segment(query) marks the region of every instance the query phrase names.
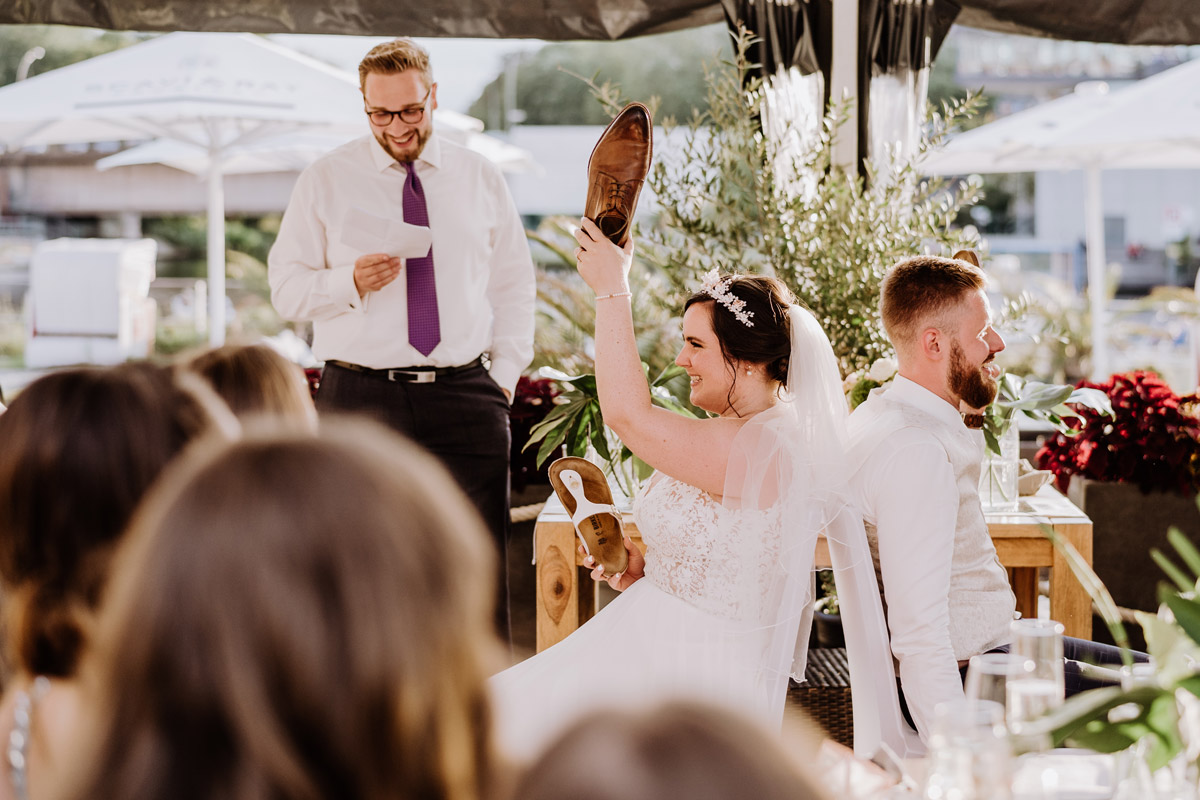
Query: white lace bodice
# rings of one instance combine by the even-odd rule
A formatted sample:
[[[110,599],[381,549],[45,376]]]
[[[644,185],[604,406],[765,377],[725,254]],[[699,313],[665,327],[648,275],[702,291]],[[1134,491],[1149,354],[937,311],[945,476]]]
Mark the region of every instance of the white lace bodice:
[[[661,589],[707,612],[722,617],[743,620],[763,620],[773,613],[775,599],[769,596],[773,578],[778,571],[780,517],[776,507],[765,511],[728,509],[700,489],[662,474],[655,474],[635,499],[633,513],[642,537],[647,546],[645,576]]]

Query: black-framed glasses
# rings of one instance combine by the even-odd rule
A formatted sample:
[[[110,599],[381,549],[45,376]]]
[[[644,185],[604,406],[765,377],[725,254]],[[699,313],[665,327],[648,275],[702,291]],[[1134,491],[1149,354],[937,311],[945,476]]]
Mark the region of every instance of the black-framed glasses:
[[[418,105],[395,111],[383,109],[364,109],[373,124],[380,127],[386,127],[392,123],[393,119],[397,116],[405,123],[410,125],[420,123],[424,117],[426,106],[432,90],[431,86]]]

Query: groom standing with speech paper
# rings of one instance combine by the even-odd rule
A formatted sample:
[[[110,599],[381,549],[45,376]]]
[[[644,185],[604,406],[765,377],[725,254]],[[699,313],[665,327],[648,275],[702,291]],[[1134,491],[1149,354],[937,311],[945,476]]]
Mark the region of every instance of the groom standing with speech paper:
[[[533,357],[535,274],[521,221],[500,171],[482,156],[435,134],[431,119],[438,102],[427,53],[410,39],[398,39],[372,48],[359,65],[360,86],[371,133],[322,157],[301,173],[269,257],[269,278],[274,306],[285,319],[313,322],[313,353],[327,363],[316,402],[319,412],[366,412],[410,437],[441,459],[475,503],[493,534],[503,568],[508,525],[510,433],[507,408],[519,377]],[[507,602],[499,603],[498,626],[507,635]]]

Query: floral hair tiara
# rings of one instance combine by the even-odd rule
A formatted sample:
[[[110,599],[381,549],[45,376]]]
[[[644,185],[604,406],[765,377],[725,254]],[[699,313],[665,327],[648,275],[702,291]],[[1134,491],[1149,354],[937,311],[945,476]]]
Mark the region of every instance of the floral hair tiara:
[[[754,327],[752,319],[754,312],[745,309],[746,303],[743,299],[735,297],[729,289],[732,280],[729,276],[724,279],[719,278],[718,270],[714,268],[703,276],[701,284],[701,290],[726,308],[740,321],[748,327]]]

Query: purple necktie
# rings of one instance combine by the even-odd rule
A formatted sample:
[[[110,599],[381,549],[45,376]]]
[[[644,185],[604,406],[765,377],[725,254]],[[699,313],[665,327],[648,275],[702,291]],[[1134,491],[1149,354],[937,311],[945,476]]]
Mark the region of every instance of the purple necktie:
[[[440,329],[432,248],[427,254],[418,258],[408,258],[406,264],[408,315],[408,335],[410,344],[427,357],[440,341]],[[403,214],[405,223],[428,227],[429,221],[423,189],[412,162],[404,162],[407,174],[403,190]]]

